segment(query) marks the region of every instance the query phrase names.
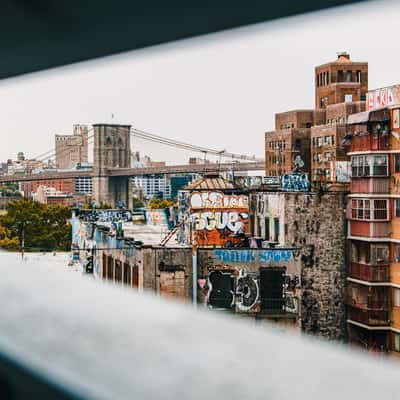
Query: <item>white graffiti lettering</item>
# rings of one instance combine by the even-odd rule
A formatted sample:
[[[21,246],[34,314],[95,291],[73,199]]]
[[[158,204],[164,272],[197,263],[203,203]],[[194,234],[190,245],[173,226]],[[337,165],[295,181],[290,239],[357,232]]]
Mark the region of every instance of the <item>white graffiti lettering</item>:
[[[235,233],[241,232],[244,228],[244,222],[248,220],[248,213],[244,212],[229,211],[223,212],[218,212],[209,211],[205,212],[198,212],[192,214],[192,222],[195,230],[206,230],[210,231],[217,230],[221,230],[226,228]]]
[[[226,195],[221,192],[195,192],[191,194],[190,200],[190,204],[191,208],[248,208],[248,197],[244,195]]]

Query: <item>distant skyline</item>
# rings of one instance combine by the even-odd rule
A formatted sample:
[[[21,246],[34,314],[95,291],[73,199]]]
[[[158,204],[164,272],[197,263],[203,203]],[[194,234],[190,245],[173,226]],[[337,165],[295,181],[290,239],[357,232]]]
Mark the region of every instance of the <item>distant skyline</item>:
[[[54,147],[54,134],[70,134],[73,124],[107,122],[131,124],[139,129],[197,145],[262,157],[264,153],[264,132],[274,128],[274,113],[293,109],[314,108],[314,66],[334,60],[338,51],[348,51],[353,61],[369,61],[369,88],[374,88],[400,83],[396,51],[397,47],[389,37],[396,38],[400,4],[394,1],[372,1],[278,20],[145,49],[7,80],[0,81],[0,106],[3,118],[1,137],[5,143],[0,147],[0,160],[15,159],[18,152],[22,150],[29,159]],[[154,160],[165,160],[170,163],[185,163],[190,156],[204,157],[200,154],[189,153],[140,141],[134,141],[132,150],[147,154]]]

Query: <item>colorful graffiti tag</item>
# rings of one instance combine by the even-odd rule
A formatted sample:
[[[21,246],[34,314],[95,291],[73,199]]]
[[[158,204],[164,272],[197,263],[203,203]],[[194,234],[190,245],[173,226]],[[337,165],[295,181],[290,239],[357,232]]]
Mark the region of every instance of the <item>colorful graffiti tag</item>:
[[[232,246],[241,241],[243,237],[249,230],[249,210],[248,197],[244,195],[228,195],[221,192],[211,191],[195,192],[191,193],[189,202],[190,208],[190,221],[192,229],[192,239],[196,242],[198,246],[224,246],[228,244]]]
[[[263,263],[267,263],[271,262],[278,263],[284,262],[286,263],[293,259],[294,255],[294,250],[290,249],[279,249],[263,250],[245,249],[235,250],[231,249],[229,250],[217,249],[213,251],[214,255],[216,261],[220,262],[247,263],[252,263],[256,262]]]
[[[294,174],[290,174],[282,175],[281,182],[281,187],[283,191],[309,191],[310,189],[310,185],[307,174],[301,173],[292,173]]]

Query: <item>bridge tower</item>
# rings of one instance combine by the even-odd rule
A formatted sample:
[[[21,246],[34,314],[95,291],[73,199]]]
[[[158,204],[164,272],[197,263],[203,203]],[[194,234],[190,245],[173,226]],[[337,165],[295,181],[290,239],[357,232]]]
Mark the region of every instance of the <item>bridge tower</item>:
[[[93,124],[94,134],[94,155],[93,178],[93,196],[96,201],[109,203],[113,208],[117,207],[118,201],[123,201],[129,209],[132,204],[132,189],[130,181],[130,177],[113,177],[109,175],[109,170],[117,168],[131,168],[130,125],[106,124]]]

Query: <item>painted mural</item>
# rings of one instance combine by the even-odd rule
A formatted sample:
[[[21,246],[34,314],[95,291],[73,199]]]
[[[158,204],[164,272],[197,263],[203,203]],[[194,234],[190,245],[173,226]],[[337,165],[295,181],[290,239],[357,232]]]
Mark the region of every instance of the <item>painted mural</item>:
[[[190,194],[189,205],[190,212],[191,238],[194,243],[198,246],[222,246],[231,247],[241,242],[243,238],[249,231],[249,209],[248,196],[244,195],[228,195],[221,192],[213,191],[205,191],[203,192],[194,192]]]
[[[228,309],[237,312],[264,313],[283,313],[298,314],[301,291],[300,285],[301,267],[297,249],[289,249],[278,248],[274,249],[198,249],[198,285],[199,301],[209,308],[216,309]]]

